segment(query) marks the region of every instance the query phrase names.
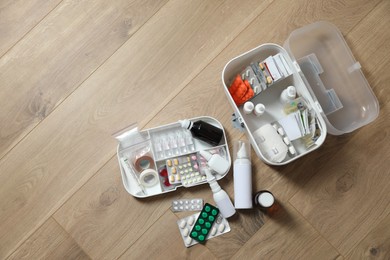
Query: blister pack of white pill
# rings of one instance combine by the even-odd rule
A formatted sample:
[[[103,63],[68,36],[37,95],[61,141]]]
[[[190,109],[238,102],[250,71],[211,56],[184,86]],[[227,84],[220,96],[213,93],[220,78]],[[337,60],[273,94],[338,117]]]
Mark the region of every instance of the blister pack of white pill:
[[[187,217],[178,220],[177,222],[181,236],[186,247],[190,247],[194,245],[200,243],[190,237],[190,233],[200,213],[200,212]],[[231,230],[230,226],[228,222],[225,218],[223,218],[221,214],[219,214],[210,231],[207,237],[206,236],[206,240],[208,240],[226,233],[230,232]]]
[[[177,200],[173,200],[172,203],[171,209],[173,212],[188,211],[201,211],[203,207],[203,199],[175,199]]]
[[[286,134],[284,130],[278,123],[274,122],[272,125],[277,131],[278,134],[283,138],[283,142],[285,143],[288,148],[288,151],[291,157],[298,155],[293,145],[290,140]]]

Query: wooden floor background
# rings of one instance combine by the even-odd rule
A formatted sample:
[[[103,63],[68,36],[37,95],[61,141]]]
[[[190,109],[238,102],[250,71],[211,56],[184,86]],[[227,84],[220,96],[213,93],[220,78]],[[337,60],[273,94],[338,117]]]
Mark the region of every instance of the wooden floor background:
[[[389,93],[390,73],[390,0],[244,0],[181,1],[171,0],[0,0],[0,199],[0,259],[244,259],[390,259],[390,119]],[[374,122],[350,134],[336,137],[328,136],[322,148],[284,167],[270,167],[252,155],[254,190],[270,189],[283,207],[274,217],[264,215],[258,210],[240,211],[238,215],[230,220],[231,232],[207,242],[205,246],[184,247],[175,221],[187,214],[173,214],[169,208],[172,199],[200,197],[213,204],[208,184],[142,200],[135,199],[126,192],[122,184],[116,156],[116,140],[110,135],[135,122],[143,129],[202,115],[212,116],[223,122],[230,143],[245,136],[233,128],[230,121],[232,110],[222,89],[221,72],[227,61],[239,54],[266,42],[282,44],[292,30],[319,20],[326,20],[335,24],[344,35],[380,103],[380,115]],[[231,171],[219,184],[233,197],[233,179]]]

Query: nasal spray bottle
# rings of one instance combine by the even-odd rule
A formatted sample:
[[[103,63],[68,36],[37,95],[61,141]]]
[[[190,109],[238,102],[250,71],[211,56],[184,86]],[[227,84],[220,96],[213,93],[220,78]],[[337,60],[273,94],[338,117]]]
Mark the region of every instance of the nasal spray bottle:
[[[236,211],[227,193],[221,188],[217,182],[215,177],[211,172],[209,168],[205,168],[204,171],[207,177],[207,182],[208,182],[213,193],[213,197],[215,202],[221,213],[224,218],[228,218],[235,214]]]
[[[248,142],[240,140],[235,142],[234,149],[234,154],[235,156],[233,172],[234,180],[234,200],[236,209],[248,209],[253,207],[252,196],[252,176],[250,154],[251,145]]]

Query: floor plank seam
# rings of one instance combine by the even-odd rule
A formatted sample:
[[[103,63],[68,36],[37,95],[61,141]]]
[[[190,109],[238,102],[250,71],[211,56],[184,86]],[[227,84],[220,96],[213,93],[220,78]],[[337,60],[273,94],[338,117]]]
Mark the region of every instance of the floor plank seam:
[[[140,125],[141,129],[144,127],[154,119],[155,119],[159,112],[163,110],[168,104],[168,103],[176,97],[190,85],[210,64],[216,60],[223,51],[227,49],[232,42],[239,37],[240,34],[248,28],[251,24],[255,22],[256,18],[263,14],[266,10],[275,0],[272,0],[265,8],[264,6],[264,10],[257,15],[253,17],[252,21],[247,24],[242,30],[227,43],[225,47],[223,47],[219,53],[215,55],[215,57],[210,60],[190,81],[183,86],[183,88],[173,95],[172,96],[169,100],[162,105],[161,109],[159,108],[157,112],[153,113],[155,115],[148,119],[144,120],[144,122]],[[241,137],[245,135],[243,134],[242,133]]]
[[[303,218],[305,222],[309,224],[318,234],[321,238],[325,240],[338,254],[344,258],[346,257],[342,254],[340,252],[329,240],[325,238],[321,232],[315,227],[312,224],[306,217],[302,214],[301,213],[290,201],[292,199],[288,200],[288,204]]]
[[[387,1],[385,0],[381,0],[383,1],[379,1],[368,13],[357,22],[356,22],[346,34],[344,34],[345,37],[351,33],[354,29],[360,25],[363,21],[367,17],[384,1]]]
[[[116,259],[116,260],[119,259],[141,238],[148,230],[152,228],[154,224],[158,222],[166,213],[170,210],[169,207],[153,222],[153,224],[152,224],[145,230],[141,234],[137,239],[133,241],[133,243],[123,250],[123,251]]]
[[[89,257],[89,259],[93,259],[82,246],[83,245],[81,245],[74,239],[70,233],[68,233],[66,229],[55,219],[54,215],[54,213],[51,217],[56,224],[59,225],[60,228],[72,239],[73,239],[73,240],[83,252],[83,253]]]
[[[63,3],[63,0],[61,0],[57,5],[52,8],[54,9],[52,9],[41,19],[29,30],[23,35],[22,35],[20,39],[18,40],[9,48],[0,56],[0,60],[1,59],[16,46],[19,42],[25,38],[25,36],[29,34],[35,28],[50,14],[62,3]]]
[[[115,50],[114,49],[113,53],[109,56],[87,76],[86,77],[78,86],[65,96],[64,96],[62,102],[61,100],[55,108],[40,121],[18,141],[0,158],[0,161],[4,158],[20,143],[24,140],[43,122],[58,109],[61,105],[83,85],[90,77],[100,68],[126,43],[136,35],[139,30],[151,19],[168,3],[166,3],[163,5],[141,25],[140,26],[134,33]],[[44,18],[48,17],[46,15]],[[40,22],[44,20],[42,18],[42,20]]]
[[[67,203],[72,197],[88,183],[90,179],[92,179],[95,175],[99,173],[99,172],[103,167],[109,163],[109,161],[113,159],[116,155],[115,154],[109,159],[108,159],[106,163],[105,163],[89,178],[75,191],[60,205],[59,205],[57,209],[46,218],[44,218],[44,221],[34,229],[30,231],[32,232],[25,238],[19,242],[21,243],[16,246],[15,250],[11,250],[11,253],[6,256],[7,259],[10,256],[20,248],[23,244],[26,241],[38,230],[45,224],[48,219],[52,218],[57,223],[61,226],[61,228],[65,230],[62,225],[59,224],[54,215],[61,209],[63,205]],[[66,233],[70,235],[67,231]]]

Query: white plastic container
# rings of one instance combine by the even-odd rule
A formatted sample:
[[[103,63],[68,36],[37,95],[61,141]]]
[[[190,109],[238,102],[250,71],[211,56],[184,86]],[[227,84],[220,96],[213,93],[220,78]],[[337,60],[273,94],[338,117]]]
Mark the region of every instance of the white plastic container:
[[[224,68],[222,74],[222,80],[227,97],[233,108],[236,116],[245,128],[247,136],[259,158],[270,165],[284,165],[320,147],[325,140],[326,134],[339,135],[351,132],[373,121],[379,115],[379,104],[360,68],[360,64],[355,60],[340,31],[333,25],[327,22],[317,22],[298,29],[292,32],[283,47],[270,43],[261,45],[229,61]],[[291,145],[287,148],[294,153],[288,154],[283,161],[277,162],[269,160],[264,152],[260,150],[258,140],[255,140],[253,133],[264,125],[274,123],[287,115],[283,111],[283,105],[280,101],[280,95],[285,88],[291,85],[295,86],[298,95],[304,99],[315,113],[321,134],[312,146],[307,147],[302,140],[286,141]],[[238,107],[231,96],[228,89],[236,75],[240,74],[250,63],[264,60],[276,54],[282,54],[292,72],[290,76],[278,81],[251,99],[254,104],[261,103],[266,106],[266,113],[260,117],[244,113],[242,106]],[[286,139],[285,135],[282,139]]]
[[[179,122],[139,131],[137,127],[133,125],[114,135],[119,143],[117,149],[117,155],[124,187],[128,193],[136,197],[141,198],[148,197],[174,191],[179,187],[191,187],[207,183],[207,178],[203,172],[203,168],[208,166],[206,160],[200,155],[199,151],[206,151],[212,154],[218,153],[226,162],[225,172],[213,172],[217,181],[222,178],[228,173],[231,164],[231,160],[227,143],[225,132],[221,123],[215,119],[210,117],[200,117],[189,119],[194,122],[200,120],[222,129],[223,133],[223,137],[219,144],[215,146],[200,140],[192,137],[191,133],[188,129],[183,129]]]

